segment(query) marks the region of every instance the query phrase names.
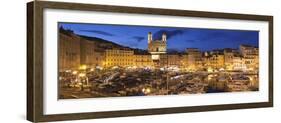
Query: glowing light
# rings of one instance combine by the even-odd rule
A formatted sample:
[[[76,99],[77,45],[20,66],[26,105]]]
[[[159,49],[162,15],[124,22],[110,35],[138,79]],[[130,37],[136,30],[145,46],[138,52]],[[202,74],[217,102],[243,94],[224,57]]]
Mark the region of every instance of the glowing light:
[[[116,66],[113,66],[112,69],[118,69],[120,67]]]
[[[91,72],[94,71],[94,68],[91,68],[90,70]]]
[[[64,72],[71,72],[71,70],[67,70]]]
[[[151,92],[151,89],[149,88],[143,88],[142,91],[144,94],[147,94]]]
[[[73,71],[72,74],[75,75],[79,72],[76,71]]]
[[[85,73],[81,73],[80,72],[79,77],[85,77],[87,75]]]
[[[249,77],[250,81],[253,81],[253,78],[251,77]]]
[[[158,55],[152,55],[152,60],[159,60],[160,58],[160,56]]]
[[[220,68],[219,71],[224,71],[224,68]]]
[[[96,66],[96,69],[103,70],[103,67],[100,66]]]
[[[248,70],[255,70],[253,68],[249,68]]]
[[[81,70],[86,70],[87,68],[87,66],[86,65],[82,65],[78,68]]]
[[[150,93],[151,91],[148,87],[146,90],[146,93]]]
[[[213,69],[209,67],[207,70],[209,72],[213,72]]]
[[[210,80],[215,76],[212,75],[208,75],[208,80]]]
[[[145,88],[144,89],[143,87],[142,92],[145,93]]]

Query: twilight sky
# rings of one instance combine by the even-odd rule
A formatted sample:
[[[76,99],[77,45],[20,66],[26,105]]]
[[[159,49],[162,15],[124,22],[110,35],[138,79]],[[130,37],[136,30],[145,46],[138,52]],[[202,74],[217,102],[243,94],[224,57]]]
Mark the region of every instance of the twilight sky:
[[[251,45],[258,47],[258,40],[259,31],[237,30],[229,30],[215,29],[185,28],[163,27],[141,26],[115,25],[105,24],[94,24],[72,23],[59,23],[59,27],[64,27],[62,28],[73,30],[76,34],[105,39],[119,44],[124,46],[128,46],[134,48],[147,49],[147,36],[148,32],[152,32],[153,36],[153,40],[161,38],[163,32],[167,33],[167,39],[168,43],[167,48],[175,50],[182,51],[187,48],[198,48],[203,51],[214,50],[212,49],[233,48],[238,48],[240,44],[244,44]]]

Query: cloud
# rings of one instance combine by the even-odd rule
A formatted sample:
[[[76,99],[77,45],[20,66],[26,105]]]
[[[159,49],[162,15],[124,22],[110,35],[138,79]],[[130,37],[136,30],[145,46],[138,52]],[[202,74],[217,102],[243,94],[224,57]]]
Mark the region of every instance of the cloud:
[[[95,30],[79,30],[83,32],[88,32],[102,35],[107,36],[116,36],[114,34],[103,31]]]
[[[132,39],[134,39],[138,42],[140,42],[144,40],[145,38],[146,37],[138,36],[133,36]]]
[[[171,31],[165,30],[161,30],[157,31],[157,32],[153,34],[153,38],[157,40],[162,39],[162,34],[165,33],[166,33],[167,37],[167,39],[169,39],[173,37],[179,35],[181,35],[185,32],[182,30],[175,30]]]

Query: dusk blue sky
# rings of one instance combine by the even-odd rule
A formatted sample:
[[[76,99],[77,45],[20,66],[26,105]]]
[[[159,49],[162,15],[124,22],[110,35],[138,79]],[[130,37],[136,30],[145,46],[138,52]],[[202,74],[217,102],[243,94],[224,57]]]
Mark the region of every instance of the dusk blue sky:
[[[203,51],[207,51],[215,49],[230,48],[238,48],[240,44],[252,45],[258,47],[258,38],[259,32],[251,30],[233,30],[211,29],[194,28],[164,27],[142,26],[121,25],[99,24],[94,24],[72,23],[59,23],[59,27],[64,27],[62,28],[73,30],[76,34],[100,38],[114,42],[124,46],[128,46],[134,48],[147,49],[147,36],[148,32],[152,32],[153,36],[153,39],[160,39],[163,32],[167,33],[167,48],[175,50],[182,51],[187,48],[198,48]]]

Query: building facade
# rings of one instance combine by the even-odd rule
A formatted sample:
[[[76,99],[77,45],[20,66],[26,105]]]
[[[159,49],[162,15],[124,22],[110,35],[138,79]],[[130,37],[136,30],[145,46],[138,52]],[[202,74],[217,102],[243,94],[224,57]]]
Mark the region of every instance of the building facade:
[[[141,67],[142,68],[147,67],[152,68],[154,65],[152,59],[151,54],[135,54],[134,57],[134,65],[137,67]]]
[[[187,69],[193,71],[199,70],[202,69],[203,65],[203,60],[201,51],[197,48],[187,48],[186,50],[187,56],[187,60],[186,65],[187,63]]]
[[[169,67],[181,67],[182,65],[182,55],[178,54],[167,54],[168,64],[167,62],[168,66]]]
[[[220,52],[209,52],[211,53],[205,52],[203,59],[203,66],[208,69],[211,70],[220,70],[225,68],[225,60],[224,56],[225,57],[222,51],[218,51]]]
[[[244,61],[242,56],[240,54],[236,54],[235,56],[234,54],[233,61],[233,70],[237,70],[246,71],[247,69],[247,67]]]
[[[81,64],[86,65],[91,68],[102,67],[104,65],[105,57],[104,49],[99,48],[95,42],[96,41],[92,41],[82,38],[81,37],[80,44],[80,60]]]
[[[228,49],[224,49],[224,57],[225,67],[223,67],[227,70],[233,70],[233,65],[234,55],[236,54],[236,50],[234,49],[226,48]]]
[[[105,67],[112,67],[117,66],[121,67],[132,66],[134,65],[134,52],[133,50],[121,49],[106,49],[105,52]]]
[[[71,69],[75,69],[79,68],[80,62],[80,37],[77,36],[72,33],[72,32],[65,30],[64,32],[59,34],[59,44],[58,48],[59,52],[58,51],[59,58],[58,63],[59,61],[59,70],[62,71],[68,70]]]
[[[80,42],[80,51],[81,55],[80,56],[80,60],[81,64],[85,64],[92,67],[95,65],[95,46],[94,42],[83,39],[81,39]]]
[[[248,70],[257,70],[259,65],[259,51],[257,47],[255,47],[247,45],[240,45],[239,50],[240,48],[240,52],[243,58],[245,64]]]

